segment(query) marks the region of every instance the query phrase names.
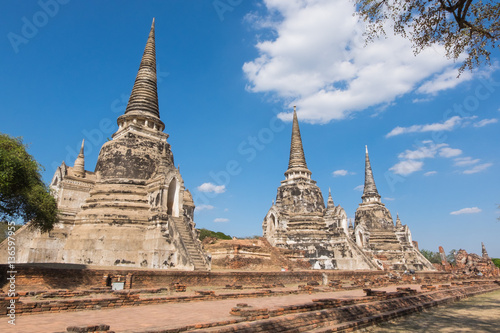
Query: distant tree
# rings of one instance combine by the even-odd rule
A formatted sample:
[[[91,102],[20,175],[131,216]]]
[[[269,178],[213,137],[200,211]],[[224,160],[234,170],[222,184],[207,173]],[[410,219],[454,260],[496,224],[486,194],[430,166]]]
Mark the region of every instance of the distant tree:
[[[199,238],[201,241],[207,237],[211,237],[219,239],[223,239],[228,240],[232,239],[232,237],[221,232],[216,232],[203,228],[201,229],[199,229],[200,233]]]
[[[368,24],[366,35],[368,43],[379,36],[386,34],[384,24],[389,21],[393,27],[394,33],[403,36],[411,41],[416,55],[424,49],[435,44],[440,44],[444,46],[448,57],[456,60],[462,55],[468,55],[460,69],[461,73],[467,66],[470,70],[484,62],[490,64],[490,51],[496,48],[500,35],[500,2],[496,0],[355,0],[358,15]]]
[[[55,199],[51,196],[48,188],[42,180],[41,173],[43,167],[27,152],[26,147],[23,143],[21,138],[13,138],[8,135],[0,133],[0,220],[5,221],[14,221],[22,219],[25,223],[31,221],[31,225],[43,232],[50,231],[57,220],[57,207]]]
[[[497,266],[496,267],[500,268],[500,258],[492,258],[493,263]]]
[[[252,239],[257,240],[261,238],[263,236],[255,235],[251,235],[253,236],[249,236],[242,238],[245,239],[250,239],[248,240]]]
[[[439,252],[435,252],[428,250],[424,249],[420,250],[420,251],[423,256],[432,263],[441,263],[441,258]]]

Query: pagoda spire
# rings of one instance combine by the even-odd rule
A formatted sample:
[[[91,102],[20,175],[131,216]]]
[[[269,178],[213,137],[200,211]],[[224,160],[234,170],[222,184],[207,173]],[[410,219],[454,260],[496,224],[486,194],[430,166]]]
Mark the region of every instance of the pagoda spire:
[[[157,89],[156,61],[155,42],[155,19],[153,18],[152,24],[136,78],[126,109],[124,114],[118,118],[118,124],[121,128],[132,122],[146,125],[152,128],[162,131],[165,127],[163,123],[160,119]]]
[[[402,223],[399,217],[399,215],[397,212],[396,226],[397,228],[402,227]]]
[[[489,257],[484,244],[485,243],[481,242],[482,250],[482,257],[488,259],[486,258],[490,258]]]
[[[329,193],[327,201],[327,208],[335,208],[334,202],[331,194],[331,190],[329,187]]]
[[[303,149],[299,125],[296,110],[296,106],[294,106],[293,119],[292,134],[291,138],[290,155],[288,169],[285,173],[287,178],[295,178],[303,176],[310,179],[311,172],[308,170]]]
[[[371,202],[376,201],[380,202],[380,196],[377,190],[375,183],[371,166],[367,146],[365,146],[365,176],[364,191],[362,196],[363,202]]]
[[[155,23],[153,18],[150,32],[144,51],[138,72],[128,103],[125,113],[126,114],[133,112],[145,113],[150,114],[159,118],[159,112],[157,90],[156,62],[155,45]]]
[[[84,166],[85,168],[84,155],[84,140],[83,138],[80,151],[74,163],[73,170],[74,174],[79,177],[84,177],[85,175],[85,171]]]

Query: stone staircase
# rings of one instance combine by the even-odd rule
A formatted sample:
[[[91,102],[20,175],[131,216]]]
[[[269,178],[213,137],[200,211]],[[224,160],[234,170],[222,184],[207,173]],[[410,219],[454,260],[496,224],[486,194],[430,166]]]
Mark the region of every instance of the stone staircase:
[[[76,223],[82,222],[91,223],[104,223],[118,224],[129,223],[132,221],[136,224],[147,224],[148,218],[147,218],[150,206],[147,200],[147,194],[145,186],[135,184],[107,183],[99,182],[90,192],[90,197],[87,198],[75,218]]]
[[[377,251],[377,250],[392,251],[402,251],[401,244],[398,239],[395,233],[390,231],[380,230],[370,230],[370,237],[369,241],[371,249]]]
[[[372,269],[376,270],[381,269],[372,261],[372,257],[368,255],[362,250],[360,249],[354,241],[347,236],[348,237],[345,237],[346,242],[349,244],[351,250],[355,252],[356,256],[365,263]]]
[[[179,233],[184,246],[194,266],[195,271],[202,271],[210,270],[208,266],[201,248],[197,241],[193,237],[193,235],[187,224],[185,222],[183,217],[169,217],[169,219],[173,224],[175,229]]]

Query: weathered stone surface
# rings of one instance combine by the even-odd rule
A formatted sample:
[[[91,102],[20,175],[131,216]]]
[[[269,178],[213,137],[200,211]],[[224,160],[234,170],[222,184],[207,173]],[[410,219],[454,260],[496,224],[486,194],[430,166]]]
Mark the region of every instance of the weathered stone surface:
[[[483,243],[482,246],[482,256],[473,253],[469,254],[465,250],[461,249],[457,252],[455,256],[456,262],[456,266],[452,268],[452,272],[458,274],[472,276],[476,276],[478,275],[488,277],[496,277],[500,276],[500,269],[495,265],[491,259],[487,254]]]
[[[442,246],[439,246],[439,252],[441,260],[441,264],[445,266],[448,264],[446,257],[445,251],[444,250]]]
[[[390,212],[381,201],[374,179],[367,148],[365,159],[365,184],[362,199],[355,216],[355,226],[348,225],[346,212],[340,205],[335,206],[330,190],[326,208],[321,191],[311,177],[311,173],[306,165],[296,112],[294,108],[289,166],[285,174],[286,178],[278,188],[276,199],[263,221],[263,236],[274,246],[287,249],[301,251],[310,261],[312,267],[316,269],[346,269],[353,270],[360,269],[433,270],[434,268],[420,253],[414,246],[408,226],[403,225],[398,214],[395,226]]]
[[[274,246],[295,251],[301,251],[314,269],[377,269],[376,265],[360,250],[348,235],[347,215],[341,205],[335,206],[330,192],[326,208],[325,206],[323,196],[315,181],[311,179],[311,173],[308,168],[305,160],[299,126],[295,109],[294,110],[289,165],[285,175],[286,179],[282,181],[277,191],[276,201],[269,210],[263,222],[263,235]]]
[[[322,214],[325,208],[324,201],[321,191],[313,182],[302,179],[303,180],[296,180],[292,183],[284,184],[278,188],[278,192],[276,198],[276,204],[281,206],[286,211],[290,213],[318,213]]]
[[[16,263],[49,262],[83,264],[89,265],[208,270],[210,264],[202,249],[193,219],[195,207],[190,193],[185,188],[179,170],[175,166],[167,134],[163,133],[164,125],[159,116],[156,86],[156,71],[154,29],[153,22],[143,57],[125,114],[119,117],[117,121],[119,127],[110,140],[103,145],[99,154],[95,172],[85,171],[84,166],[84,144],[73,167],[69,167],[63,162],[54,175],[51,186],[60,211],[60,221],[51,232],[44,234],[22,227],[16,235],[18,247]],[[0,260],[5,263],[7,250],[1,251]]]
[[[225,240],[209,239],[205,238],[203,241],[205,250],[212,256],[212,268],[217,269],[232,269],[256,271],[310,269],[312,268],[303,251],[272,247],[266,239],[262,237],[258,239],[239,239]]]
[[[482,248],[482,257],[486,259],[490,258],[489,257],[484,244],[485,243],[481,242]]]
[[[376,261],[380,268],[386,269],[405,270],[435,270],[433,266],[419,251],[414,245],[408,225],[403,225],[398,214],[395,226],[390,212],[380,200],[380,196],[376,188],[367,148],[366,147],[365,162],[365,188],[362,198],[362,203],[360,203],[355,215],[354,237],[358,246],[362,248],[364,252],[373,257]]]
[[[127,134],[118,135],[116,139],[106,142],[101,149],[95,171],[99,174],[102,179],[114,179],[118,178],[129,179],[140,179],[145,180],[150,179],[163,162],[168,168],[173,166],[173,158],[170,146],[166,141],[168,135],[156,133],[155,137],[150,138],[139,132],[129,130]]]

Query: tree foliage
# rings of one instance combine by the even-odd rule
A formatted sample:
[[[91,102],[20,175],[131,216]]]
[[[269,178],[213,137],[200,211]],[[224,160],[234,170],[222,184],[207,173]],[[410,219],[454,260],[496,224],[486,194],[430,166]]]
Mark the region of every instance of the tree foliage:
[[[441,264],[442,262],[440,253],[424,249],[423,249],[419,251],[421,252],[421,254],[432,263],[437,263]],[[456,263],[454,253],[456,250],[454,249],[448,252],[450,253],[446,256],[446,261],[451,265],[455,265]]]
[[[21,138],[14,138],[0,132],[0,220],[7,221],[22,219],[26,222],[31,221],[32,226],[39,229],[44,232],[51,230],[57,221],[57,207],[55,199],[51,196],[48,188],[44,183],[41,176],[42,166],[27,152],[26,147],[23,143]]]
[[[221,232],[216,232],[203,228],[198,230],[201,232],[199,238],[201,241],[207,237],[211,237],[219,239],[229,240],[233,238],[232,237]]]
[[[500,258],[492,258],[493,263],[497,266],[496,267],[500,268]]]
[[[420,250],[420,251],[423,256],[432,263],[441,263],[441,258],[439,252],[435,252],[428,250],[424,249]]]
[[[8,233],[9,229],[8,228],[9,226],[7,222],[0,222],[0,243],[8,237]],[[14,225],[14,230],[17,231],[21,226],[22,225]]]
[[[386,33],[384,29],[387,23],[392,24],[395,33],[408,39],[412,42],[415,55],[424,49],[435,44],[440,44],[444,46],[448,57],[456,60],[462,55],[468,55],[460,69],[460,73],[466,68],[472,69],[485,62],[490,63],[490,51],[497,47],[500,34],[500,2],[496,0],[355,0],[358,15],[368,24],[366,33],[367,41],[371,41]]]

